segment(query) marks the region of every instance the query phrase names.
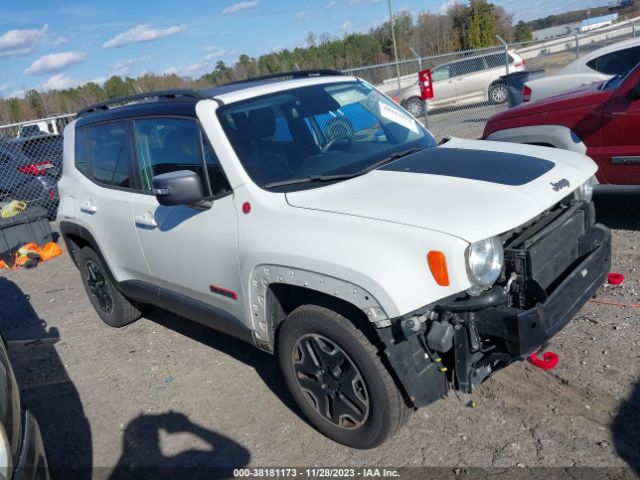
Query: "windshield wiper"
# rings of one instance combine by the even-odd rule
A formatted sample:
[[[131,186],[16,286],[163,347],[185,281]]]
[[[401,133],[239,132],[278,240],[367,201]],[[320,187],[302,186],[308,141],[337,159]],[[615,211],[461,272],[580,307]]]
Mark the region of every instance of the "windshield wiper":
[[[376,162],[357,172],[344,174],[326,175],[314,175],[306,177],[292,179],[268,183],[262,186],[265,189],[270,189],[279,187],[283,187],[300,184],[319,182],[327,182],[350,179],[363,175],[381,166],[389,163],[411,154],[424,150],[424,148],[416,148],[418,147],[395,153]]]
[[[268,183],[262,186],[264,189],[268,189],[293,185],[306,183],[321,182],[327,182],[348,179],[356,177],[361,175],[366,172],[355,172],[357,173],[329,175],[314,175],[307,177],[298,178]]]
[[[415,153],[419,152],[425,149],[425,148],[414,147],[400,152],[395,153],[384,158],[368,166],[360,172],[362,174],[367,173],[380,167],[387,164],[409,155]]]

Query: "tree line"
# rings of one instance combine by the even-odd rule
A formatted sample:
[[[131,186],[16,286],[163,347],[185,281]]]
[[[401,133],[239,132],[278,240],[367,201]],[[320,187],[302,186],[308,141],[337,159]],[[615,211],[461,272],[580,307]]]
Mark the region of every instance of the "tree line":
[[[178,88],[202,88],[261,75],[287,71],[322,68],[327,69],[346,69],[359,66],[385,63],[393,60],[393,49],[389,21],[364,33],[349,33],[340,38],[325,33],[318,35],[311,33],[307,36],[306,45],[253,57],[244,54],[231,66],[220,60],[211,71],[196,79],[181,77],[174,74],[157,74],[149,73],[137,78],[112,76],[101,85],[92,82],[73,88],[40,92],[36,90],[27,91],[24,98],[0,99],[0,125],[60,114],[75,112],[84,106],[104,100],[142,92]],[[514,27],[512,16],[502,7],[485,0],[469,0],[467,4],[453,3],[445,13],[423,12],[415,16],[408,12],[400,12],[394,16],[394,26],[396,34],[399,58],[404,59],[414,58],[414,52],[421,56],[427,56],[497,45],[497,34],[506,41],[524,41],[531,35],[527,27],[523,33],[521,23]]]

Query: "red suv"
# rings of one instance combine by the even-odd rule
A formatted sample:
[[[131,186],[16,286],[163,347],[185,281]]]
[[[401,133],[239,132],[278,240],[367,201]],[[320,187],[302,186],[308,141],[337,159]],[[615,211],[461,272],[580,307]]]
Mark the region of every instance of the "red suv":
[[[491,117],[487,123],[483,135],[484,139],[546,146],[570,150],[589,155],[599,166],[597,177],[599,182],[598,191],[612,193],[640,192],[640,64],[625,76],[617,76],[603,83],[593,85],[545,99],[522,105]]]

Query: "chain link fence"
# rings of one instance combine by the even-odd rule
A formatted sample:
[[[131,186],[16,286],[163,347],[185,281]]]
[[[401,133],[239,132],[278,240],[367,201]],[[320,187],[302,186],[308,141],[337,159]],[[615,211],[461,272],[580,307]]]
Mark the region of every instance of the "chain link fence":
[[[418,57],[414,60],[351,69],[344,71],[367,81],[399,102],[409,111],[424,122],[438,140],[447,135],[467,138],[480,138],[489,117],[509,108],[507,88],[501,76],[520,71],[544,70],[545,75],[553,75],[580,56],[609,44],[634,38],[638,29],[640,34],[640,19],[630,20],[626,20],[596,31],[540,41],[536,41],[427,57]],[[429,67],[432,71],[434,97],[425,103],[421,99],[418,81],[418,71]]]
[[[50,218],[54,218],[57,210],[58,200],[57,183],[62,173],[63,137],[64,126],[73,119],[76,115],[65,115],[3,126],[0,126],[0,210],[6,215],[35,207],[45,207]]]
[[[445,136],[456,136],[464,138],[480,138],[487,120],[495,114],[508,108],[508,92],[502,76],[519,71],[544,69],[546,75],[552,75],[580,56],[606,45],[635,37],[636,30],[640,30],[640,17],[630,21],[625,21],[592,32],[553,39],[426,57],[386,64],[351,69],[344,71],[367,81],[399,102],[416,117],[425,123],[438,140]],[[64,126],[74,119],[75,113],[8,125],[0,126],[0,210],[9,205],[8,209],[42,206],[46,208],[51,218],[55,218],[58,202],[57,182],[62,174],[62,138]],[[434,98],[425,103],[421,99],[418,83],[418,71],[429,68],[432,72]]]

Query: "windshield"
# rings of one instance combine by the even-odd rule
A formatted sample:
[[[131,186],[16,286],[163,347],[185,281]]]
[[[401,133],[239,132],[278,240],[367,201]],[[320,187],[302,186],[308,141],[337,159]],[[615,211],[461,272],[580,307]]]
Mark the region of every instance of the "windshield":
[[[268,188],[274,184],[291,184],[300,189],[318,185],[306,184],[304,179],[335,176],[334,181],[366,171],[369,167],[402,152],[436,146],[435,140],[421,124],[391,101],[365,82],[345,82],[343,83],[316,85],[279,92],[222,107],[218,111],[218,115],[227,136],[246,171],[257,185]]]

